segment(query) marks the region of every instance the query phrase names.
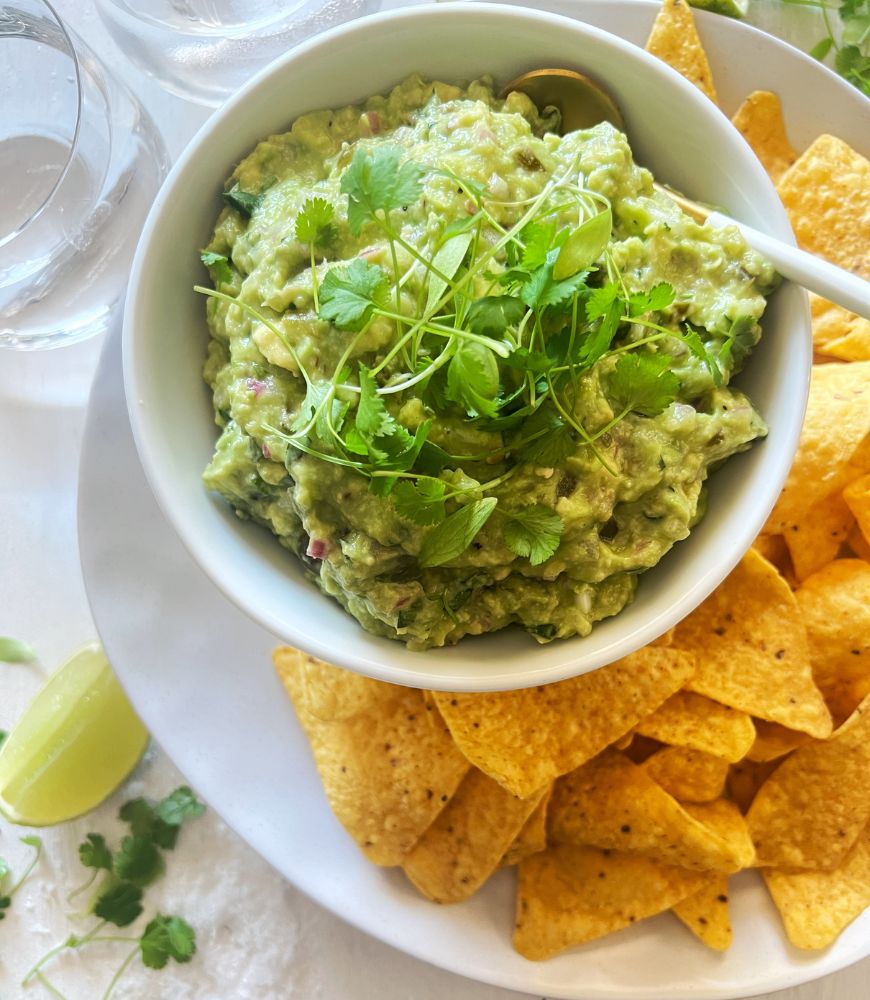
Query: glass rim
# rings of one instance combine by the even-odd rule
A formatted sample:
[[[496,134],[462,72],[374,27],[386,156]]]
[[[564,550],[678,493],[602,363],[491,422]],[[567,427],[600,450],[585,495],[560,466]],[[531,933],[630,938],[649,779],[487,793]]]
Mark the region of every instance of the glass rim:
[[[0,238],[0,247],[8,245],[24,232],[45,210],[62,184],[71,168],[77,149],[82,123],[83,92],[81,67],[78,54],[71,35],[50,0],[31,0],[44,8],[59,30],[65,42],[67,51],[72,60],[75,76],[75,89],[76,103],[74,128],[68,154],[62,170],[38,207],[16,228]]]
[[[294,0],[294,2],[258,20],[230,25],[207,25],[200,22],[191,21],[190,35],[204,40],[212,37],[216,39],[242,37],[252,33],[260,32],[281,24],[291,15],[297,15],[304,9],[313,5],[317,0]],[[113,8],[122,15],[148,27],[164,31],[174,31],[173,25],[145,10],[138,9],[128,0],[95,0],[98,11],[102,8]]]

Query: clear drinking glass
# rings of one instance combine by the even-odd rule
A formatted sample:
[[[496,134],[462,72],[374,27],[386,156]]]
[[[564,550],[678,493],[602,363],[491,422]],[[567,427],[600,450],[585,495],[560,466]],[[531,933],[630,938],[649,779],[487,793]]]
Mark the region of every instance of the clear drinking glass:
[[[143,71],[177,96],[209,106],[218,106],[258,70],[293,45],[318,32],[380,8],[380,0],[148,0],[97,0],[96,4],[106,26],[124,53]]]
[[[47,0],[0,0],[0,346],[26,349],[59,346],[105,331],[122,298],[132,255],[145,216],[169,165],[161,136],[135,98],[61,20]]]

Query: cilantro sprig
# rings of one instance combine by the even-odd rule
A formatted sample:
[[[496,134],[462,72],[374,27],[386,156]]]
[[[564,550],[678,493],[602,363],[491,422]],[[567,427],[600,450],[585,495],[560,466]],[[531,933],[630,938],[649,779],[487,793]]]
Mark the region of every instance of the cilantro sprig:
[[[91,871],[90,879],[68,896],[69,901],[89,888],[100,875],[104,881],[91,900],[89,910],[97,920],[85,934],[69,936],[47,952],[23,978],[22,987],[39,980],[54,996],[63,998],[63,994],[49,981],[43,970],[55,957],[68,950],[78,950],[97,942],[133,944],[108,984],[101,1000],[108,1000],[128,967],[138,957],[147,968],[163,969],[171,959],[181,964],[190,961],[196,950],[195,931],[182,917],[155,914],[138,937],[105,932],[113,927],[124,930],[142,916],[145,888],[164,873],[165,861],[162,853],[175,847],[182,826],[187,820],[201,815],[205,809],[188,786],[181,786],[159,802],[138,798],[125,802],[118,816],[128,825],[130,832],[113,851],[102,834],[90,832],[79,846],[79,858],[83,866]],[[28,843],[39,849],[38,838],[21,838]],[[33,864],[9,895],[13,895],[32,869]],[[4,877],[4,864],[0,859],[0,890]],[[0,898],[0,919],[3,914]]]
[[[509,482],[525,464],[554,469],[584,448],[614,476],[619,472],[606,435],[623,422],[655,418],[679,396],[678,358],[698,358],[715,386],[723,383],[744,345],[734,330],[713,349],[711,336],[678,319],[676,290],[666,281],[645,289],[629,287],[611,251],[615,221],[609,200],[585,187],[576,162],[550,177],[536,194],[514,205],[511,225],[483,187],[444,168],[430,170],[410,160],[398,145],[358,147],[340,181],[344,207],[314,193],[299,207],[294,228],[296,239],[308,248],[314,314],[342,339],[343,349],[332,374],[315,378],[305,369],[287,332],[255,306],[219,291],[197,289],[238,307],[271,330],[288,349],[306,384],[303,402],[285,422],[263,424],[263,431],[285,444],[288,464],[303,455],[341,466],[368,479],[370,492],[390,499],[398,516],[423,528],[417,564],[426,572],[459,558],[483,532],[535,567],[555,556],[565,531],[559,513],[543,503],[517,509],[509,500]],[[422,199],[427,172],[456,186],[468,210],[416,244],[403,222],[404,211]],[[436,437],[434,417],[448,413],[501,442],[474,455],[451,454]],[[346,227],[354,237],[366,233],[386,241],[390,262],[375,263],[367,254],[333,264],[327,256]],[[393,324],[396,337],[381,357],[361,348],[374,322]],[[593,384],[605,395],[613,417],[588,416],[580,401]],[[402,404],[412,388],[428,408],[427,419],[406,425]],[[220,261],[208,260],[218,282]]]
[[[870,98],[870,0],[843,0],[838,5],[821,0],[782,0],[782,2],[798,6],[814,7],[821,11],[825,32],[823,36],[808,52],[816,60],[823,61],[833,52],[836,72]],[[830,12],[836,10],[838,25],[832,21]]]
[[[33,835],[19,837],[20,842],[33,849],[33,855],[24,871],[10,888],[7,884],[11,875],[11,870],[6,860],[0,857],[0,922],[4,919],[12,903],[13,899],[31,875],[41,857],[43,847],[41,838]]]

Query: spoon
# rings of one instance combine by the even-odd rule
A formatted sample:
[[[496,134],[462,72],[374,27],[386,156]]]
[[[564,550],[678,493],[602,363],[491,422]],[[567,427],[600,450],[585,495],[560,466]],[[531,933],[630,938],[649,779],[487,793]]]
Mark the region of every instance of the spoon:
[[[748,245],[768,259],[783,277],[870,320],[870,282],[822,259],[761,232],[730,217],[691,200],[656,182],[655,189],[667,195],[695,220],[715,227],[734,226],[740,231]],[[553,107],[560,111],[563,133],[588,128],[607,120],[621,131],[626,131],[625,121],[617,104],[601,86],[579,72],[566,69],[538,69],[522,74],[510,82],[502,91],[502,97],[515,90],[525,94],[540,108]]]

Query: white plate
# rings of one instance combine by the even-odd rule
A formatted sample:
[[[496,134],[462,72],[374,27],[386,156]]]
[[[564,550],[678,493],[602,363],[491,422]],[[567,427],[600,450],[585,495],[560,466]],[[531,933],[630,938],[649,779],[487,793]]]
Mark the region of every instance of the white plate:
[[[79,495],[79,536],[83,569],[94,618],[112,662],[143,720],[194,786],[223,818],[295,885],[341,917],[399,949],[454,972],[492,984],[549,997],[576,1000],[731,1000],[796,985],[833,972],[870,954],[870,913],[857,920],[830,949],[817,956],[800,953],[786,944],[776,914],[754,872],[737,877],[731,890],[735,943],[724,957],[706,951],[669,913],[544,963],[528,963],[511,950],[513,874],[502,871],[468,904],[439,908],[419,898],[399,873],[380,870],[366,862],[332,816],[292,710],[270,666],[270,654],[275,640],[225,599],[196,566],[159,513],[136,457],[122,395],[119,337],[115,332],[108,344],[94,383],[82,461]],[[840,135],[867,154],[870,137],[870,104],[829,72],[786,45],[735,22],[701,16],[700,24],[725,109],[731,111],[751,89],[768,87],[782,93],[794,145],[802,147],[823,130]],[[656,10],[643,2],[552,1],[547,5],[642,43]]]

